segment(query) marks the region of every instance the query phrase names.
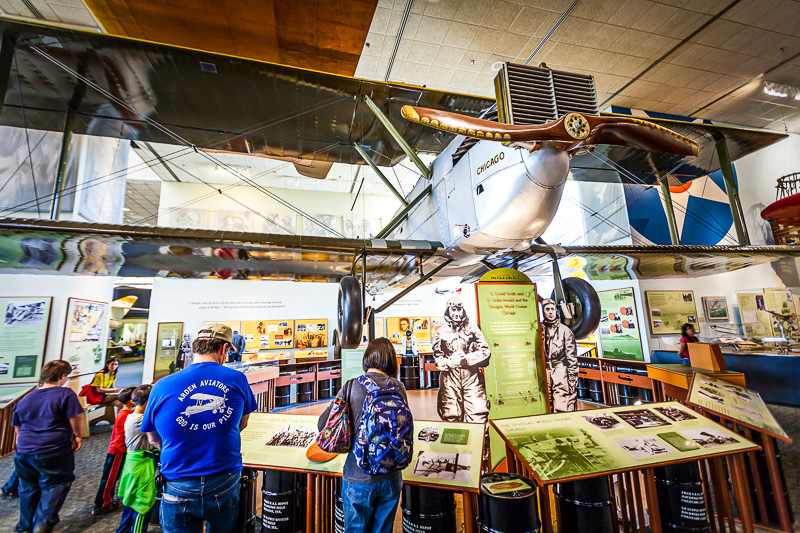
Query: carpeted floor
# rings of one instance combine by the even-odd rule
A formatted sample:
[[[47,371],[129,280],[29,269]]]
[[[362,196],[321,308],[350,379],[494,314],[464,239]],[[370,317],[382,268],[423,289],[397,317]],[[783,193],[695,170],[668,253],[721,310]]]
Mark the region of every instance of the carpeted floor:
[[[90,512],[97,488],[111,433],[111,426],[104,423],[92,428],[92,437],[84,440],[83,447],[76,456],[76,480],[72,487],[61,513],[61,523],[56,527],[55,532],[74,532],[111,533],[115,531],[119,522],[121,510],[99,517],[92,516]],[[800,513],[800,446],[780,442],[779,448],[793,509],[797,518]],[[796,443],[800,442],[800,408],[770,405],[771,410],[776,418]],[[0,533],[11,532],[18,519],[18,500],[2,498],[0,502]],[[13,455],[0,460],[0,484],[4,483],[13,469]],[[149,531],[160,532],[160,527],[152,524]],[[795,522],[795,530],[800,532],[800,517]],[[394,531],[401,531],[399,517]]]

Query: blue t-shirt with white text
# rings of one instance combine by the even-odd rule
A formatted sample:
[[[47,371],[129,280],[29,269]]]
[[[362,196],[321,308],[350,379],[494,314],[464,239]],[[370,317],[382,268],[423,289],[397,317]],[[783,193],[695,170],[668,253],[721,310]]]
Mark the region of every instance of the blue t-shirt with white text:
[[[257,409],[256,401],[244,374],[212,362],[196,363],[177,373],[163,378],[156,383],[151,392],[140,430],[144,432],[156,431],[162,439],[161,470],[166,480],[238,472],[242,467],[239,425],[241,418]]]

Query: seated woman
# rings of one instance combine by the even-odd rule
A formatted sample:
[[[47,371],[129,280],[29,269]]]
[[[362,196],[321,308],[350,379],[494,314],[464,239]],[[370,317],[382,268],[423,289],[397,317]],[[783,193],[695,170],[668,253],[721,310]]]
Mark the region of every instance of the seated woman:
[[[99,372],[96,373],[89,387],[84,387],[80,394],[86,398],[87,403],[94,405],[111,406],[122,408],[123,404],[118,401],[119,388],[114,387],[119,361],[116,357],[111,357],[106,360],[105,368]],[[85,390],[91,387],[91,391]]]
[[[683,364],[690,364],[688,344],[691,343],[699,342],[698,338],[695,335],[694,325],[686,323],[681,326],[681,332],[682,336],[680,340],[680,344],[678,354],[681,358]]]

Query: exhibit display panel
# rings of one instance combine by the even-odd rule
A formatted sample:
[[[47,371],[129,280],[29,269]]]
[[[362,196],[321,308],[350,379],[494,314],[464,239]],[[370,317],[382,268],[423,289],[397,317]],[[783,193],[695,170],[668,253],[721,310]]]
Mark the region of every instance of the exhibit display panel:
[[[738,385],[717,379],[711,376],[695,373],[687,399],[688,403],[737,421],[786,441],[789,437],[775,419],[758,392]]]
[[[685,323],[693,324],[697,327],[698,315],[693,291],[669,290],[671,291],[644,291],[649,315],[650,326],[652,335],[681,334],[681,326]]]
[[[344,349],[341,351],[342,363],[342,371],[341,378],[343,384],[350,380],[355,378],[364,373],[362,363],[365,350],[364,348],[358,348],[356,349]]]
[[[418,343],[427,343],[431,342],[431,338],[430,317],[412,316],[407,317],[390,317],[386,318],[386,326],[387,336],[393,344],[402,344],[406,331],[411,330],[414,337]]]
[[[169,375],[184,368],[178,365],[178,357],[182,341],[183,323],[179,322],[172,323],[158,323],[158,332],[154,373],[154,379]]]
[[[305,319],[303,320],[295,320],[295,347],[302,350],[310,348],[319,348],[328,346],[328,319]]]
[[[2,297],[0,301],[0,308],[3,312],[3,320],[0,326],[0,384],[8,384],[30,382],[38,382],[45,350],[51,311],[52,297]]]
[[[404,481],[409,483],[477,491],[480,478],[485,424],[450,423],[438,421],[414,421],[414,451],[411,463],[403,470]],[[336,474],[341,474],[347,454],[339,454],[332,460],[322,463],[308,461],[305,451],[314,443],[318,434],[317,425],[319,416],[264,413],[255,412],[250,415],[247,428],[242,431],[242,460],[245,465],[257,468]]]
[[[102,370],[104,366],[105,340],[101,337],[108,319],[106,315],[108,304],[104,302],[99,302],[74,298],[70,298],[68,304],[64,338],[62,349],[61,359],[70,363],[73,369],[71,376],[90,374]]]
[[[24,385],[6,385],[0,386],[0,409],[4,408],[28,392],[32,390],[35,386],[28,384]]]
[[[755,450],[759,447],[737,434],[676,402],[666,402],[632,407],[611,408],[489,421],[518,456],[528,464],[541,483],[562,482],[584,477],[744,451]]]
[[[294,320],[246,320],[242,322],[242,329],[241,334],[245,337],[246,349],[251,350],[282,348],[292,348],[294,345]]]
[[[597,292],[601,305],[601,314],[599,334],[602,351],[602,357],[606,358],[644,361],[644,355],[641,340],[641,324],[638,318],[633,288],[629,287]]]
[[[294,357],[296,360],[312,358],[328,358],[329,353],[327,349],[318,350],[320,349],[310,349],[308,350],[299,350],[294,352]]]

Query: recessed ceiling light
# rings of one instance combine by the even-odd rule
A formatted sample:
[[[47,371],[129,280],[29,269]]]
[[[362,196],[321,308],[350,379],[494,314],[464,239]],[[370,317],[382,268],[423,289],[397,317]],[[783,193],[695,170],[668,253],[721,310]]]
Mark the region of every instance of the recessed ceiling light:
[[[472,64],[474,65],[476,62],[476,60],[472,59],[471,61],[471,65]]]

